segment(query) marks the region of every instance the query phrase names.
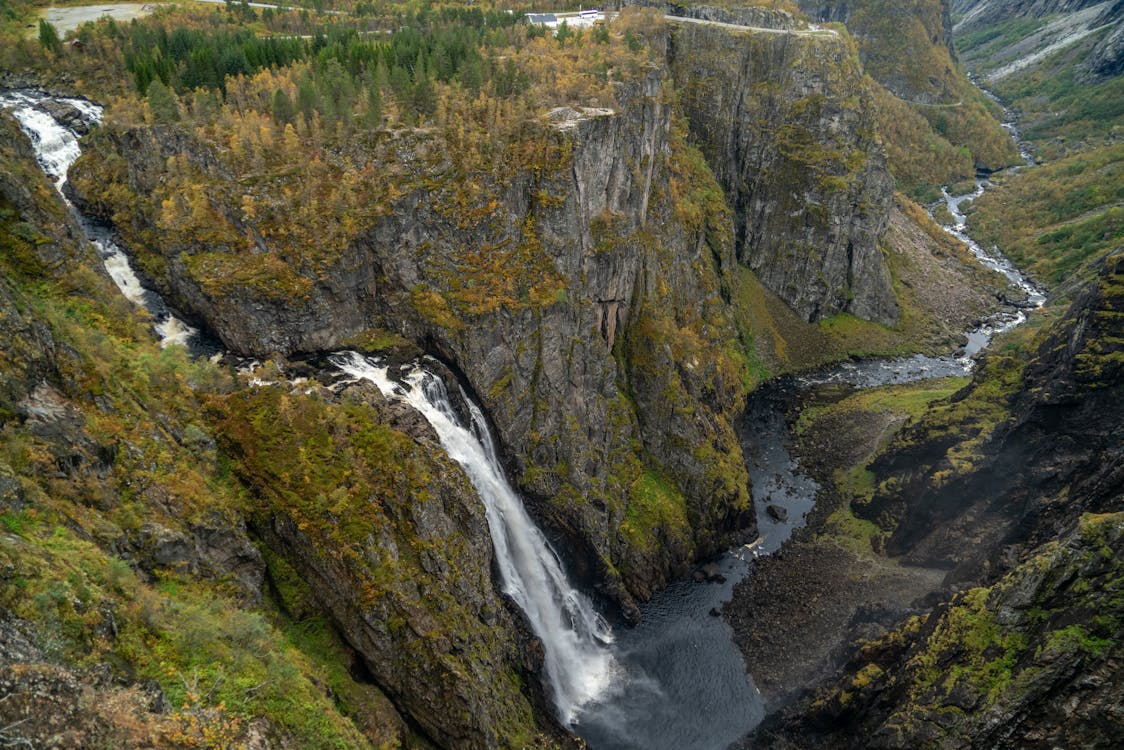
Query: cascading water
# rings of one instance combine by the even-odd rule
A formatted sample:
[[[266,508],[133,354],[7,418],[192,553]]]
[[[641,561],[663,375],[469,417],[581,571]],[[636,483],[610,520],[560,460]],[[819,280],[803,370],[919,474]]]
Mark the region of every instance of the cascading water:
[[[13,91],[0,93],[0,107],[8,108],[30,140],[39,163],[69,207],[74,208],[63,192],[68,170],[81,153],[76,131],[58,121],[43,106],[44,102],[52,101],[73,108],[87,125],[100,122],[103,112],[102,107],[82,99],[50,96],[37,91]],[[154,317],[154,326],[163,346],[174,344],[186,346],[196,354],[212,354],[217,348],[204,340],[199,331],[173,315],[158,294],[144,288],[131,266],[127,256],[113,240],[109,231],[76,212],[85,234],[97,250],[107,272],[123,295],[132,302],[147,309]]]
[[[386,397],[412,405],[432,425],[449,456],[464,468],[484,504],[504,590],[521,608],[544,647],[546,673],[558,715],[563,721],[572,722],[582,706],[603,692],[614,678],[614,661],[607,647],[613,634],[587,598],[570,584],[553,549],[527,513],[521,501],[506,479],[486,423],[478,407],[465,396],[473,424],[465,426],[454,411],[442,381],[418,365],[399,384],[389,379],[386,366],[354,352],[343,352],[328,359],[351,378],[368,380],[378,386]]]
[[[984,349],[995,335],[1013,329],[1027,320],[1027,313],[1020,309],[1013,312],[1000,312],[967,333],[967,342],[959,355],[930,356],[920,355],[883,360],[868,360],[835,366],[799,377],[796,382],[804,387],[832,383],[846,383],[860,388],[913,382],[921,379],[969,375],[974,368],[974,357]],[[1035,309],[1042,307],[1046,300],[1046,293],[1021,271],[995,247],[988,251],[967,233],[967,217],[961,209],[964,203],[978,199],[991,183],[980,178],[972,192],[953,196],[942,187],[942,198],[953,220],[952,225],[942,225],[943,230],[964,244],[981,265],[1003,275],[1024,297],[1021,307]],[[1016,140],[1022,154],[1026,149]],[[1010,131],[1017,133],[1012,124]]]

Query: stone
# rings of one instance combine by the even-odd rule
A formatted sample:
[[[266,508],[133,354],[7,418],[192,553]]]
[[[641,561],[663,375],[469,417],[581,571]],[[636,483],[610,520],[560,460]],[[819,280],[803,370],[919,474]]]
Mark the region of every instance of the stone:
[[[775,521],[782,523],[787,521],[788,517],[788,510],[781,506],[774,504],[769,504],[766,508],[767,514]]]

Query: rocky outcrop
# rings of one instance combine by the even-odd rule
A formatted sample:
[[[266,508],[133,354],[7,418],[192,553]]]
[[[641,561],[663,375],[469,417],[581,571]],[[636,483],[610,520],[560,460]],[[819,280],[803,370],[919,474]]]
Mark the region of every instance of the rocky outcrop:
[[[0,426],[4,434],[0,474],[0,744],[16,747],[119,747],[158,748],[234,744],[263,750],[326,743],[356,748],[400,743],[410,730],[359,665],[353,678],[342,663],[325,670],[323,659],[349,655],[319,610],[302,622],[300,651],[276,607],[262,608],[264,561],[244,522],[248,496],[225,467],[207,430],[201,393],[230,392],[231,376],[205,360],[191,362],[182,351],[159,349],[144,318],[118,292],[11,120],[0,112],[0,336]]]
[[[52,662],[33,641],[34,624],[13,617],[0,607],[0,743],[13,747],[39,747],[76,748],[104,745],[158,748],[157,734],[172,730],[164,694],[155,683],[127,686],[115,685],[109,670],[73,670]]]
[[[1124,73],[1124,3],[1117,2],[1115,6],[1107,11],[1098,19],[1098,23],[1111,23],[1115,24],[1090,52],[1083,66],[1085,77],[1092,80],[1104,80]]]
[[[798,21],[790,11],[757,6],[743,7],[736,6],[686,5],[658,0],[635,0],[626,4],[657,8],[670,16],[694,19],[741,26],[785,30],[795,29],[798,25]]]
[[[1108,5],[1102,0],[951,0],[951,8],[959,17],[956,28],[958,33],[968,29],[989,26],[1013,18],[1041,18],[1048,15],[1071,13],[1102,4]]]
[[[863,644],[842,672],[844,676],[819,691],[813,699],[792,708],[760,730],[753,747],[848,748],[930,747],[1047,748],[1057,746],[1110,747],[1124,730],[1124,682],[1119,635],[1122,624],[1124,514],[1082,516],[1074,529],[989,587],[969,590],[927,615],[912,618],[884,637]]]
[[[874,135],[868,95],[861,81],[861,71],[844,40],[834,36],[758,33],[683,24],[674,27],[671,61],[692,133],[704,152],[734,211],[737,258],[808,321],[815,321],[841,311],[891,325],[900,314],[879,245],[886,226],[893,187],[880,147]]]
[[[453,164],[432,159],[444,147],[431,131],[405,133],[378,155],[414,172],[406,184],[425,185],[403,195],[390,210],[356,233],[341,254],[311,268],[277,262],[249,283],[223,281],[233,275],[206,269],[202,257],[249,264],[271,255],[194,242],[159,221],[159,186],[171,151],[177,151],[215,186],[209,206],[244,234],[252,231],[237,207],[241,197],[214,148],[177,127],[102,128],[72,172],[77,197],[88,210],[115,223],[153,280],[175,306],[199,317],[234,351],[262,355],[337,349],[372,327],[392,331],[449,364],[488,411],[512,472],[539,518],[562,537],[581,575],[634,616],[633,596],[646,596],[673,573],[752,530],[746,474],[730,421],[741,407],[742,379],[728,353],[737,349],[735,329],[721,311],[721,291],[735,265],[719,203],[701,208],[703,220],[688,226],[671,195],[672,172],[683,167],[686,145],[673,146],[667,72],[653,64],[617,86],[614,108],[556,107],[535,124],[525,168],[497,162],[471,197]],[[661,476],[668,489],[655,516],[636,509],[643,477]],[[125,193],[102,190],[107,177]]]
[[[492,582],[493,552],[483,506],[477,501],[465,473],[442,452],[431,429],[422,425],[410,436],[384,426],[393,411],[373,385],[353,385],[337,398],[325,390],[313,397],[275,387],[232,396],[215,412],[222,429],[222,445],[236,461],[235,469],[265,504],[252,520],[255,532],[307,585],[310,597],[328,614],[380,689],[441,748],[517,747],[532,733],[563,736],[550,720],[542,690],[542,647],[529,635],[517,607],[501,599]],[[528,697],[538,695],[537,711]]]
[[[824,2],[820,0],[798,0],[797,5],[815,22],[843,22],[859,42],[860,57],[871,75],[894,94],[907,100],[934,103],[952,94],[956,87],[953,70],[956,54],[952,41],[952,27],[949,0],[910,0],[903,2],[880,0],[849,0],[845,2]]]
[[[185,126],[112,126],[95,133],[71,177],[84,207],[115,224],[152,280],[180,308],[202,320],[234,351],[260,356],[341,348],[374,329],[390,332],[448,364],[492,419],[506,464],[535,514],[562,542],[579,576],[635,617],[634,599],[645,597],[693,561],[753,532],[745,469],[731,423],[741,409],[746,385],[745,350],[726,307],[741,263],[810,321],[841,312],[892,325],[900,317],[879,243],[887,222],[891,184],[874,132],[860,67],[846,41],[832,32],[756,32],[687,23],[667,37],[652,33],[652,56],[632,70],[614,72],[612,106],[553,106],[470,174],[448,155],[450,134],[433,129],[400,129],[338,158],[385,165],[395,173],[395,199],[357,222],[338,250],[311,259],[268,247],[270,228],[254,224],[252,206],[280,200],[234,178],[230,153]],[[681,106],[691,132],[680,132],[675,108]],[[204,229],[188,231],[169,216],[194,222]],[[783,13],[769,22],[791,26]]]
[[[968,386],[906,425],[879,456],[888,418],[852,410],[822,418],[801,435],[806,466],[824,483],[808,526],[781,555],[764,561],[762,573],[739,586],[727,613],[750,665],[778,664],[761,683],[764,695],[781,705],[802,685],[821,683],[769,721],[746,747],[1049,747],[1061,737],[1077,737],[1090,746],[1107,746],[1120,723],[1119,562],[1124,503],[1120,314],[1122,253],[1102,259],[1098,276],[1049,330],[989,353]],[[861,482],[839,482],[855,461],[870,471]],[[839,397],[825,388],[805,408]],[[846,530],[837,519],[852,514],[863,524]],[[864,527],[866,538],[856,547],[850,535]],[[784,636],[775,638],[778,622],[785,623]]]
[[[871,467],[878,476],[890,478],[870,503],[856,506],[856,515],[878,522],[893,533],[886,548],[893,554],[907,554],[907,559],[960,567],[959,576],[980,576],[990,555],[994,566],[1003,564],[995,543],[965,544],[968,539],[1002,539],[1005,545],[1036,545],[1052,538],[1072,524],[1077,514],[1119,511],[1124,487],[1124,433],[1120,394],[1124,385],[1119,311],[1124,308],[1124,254],[1117,252],[1103,262],[1100,273],[1026,362],[994,353],[969,385],[954,397],[952,409],[939,411],[907,428]]]

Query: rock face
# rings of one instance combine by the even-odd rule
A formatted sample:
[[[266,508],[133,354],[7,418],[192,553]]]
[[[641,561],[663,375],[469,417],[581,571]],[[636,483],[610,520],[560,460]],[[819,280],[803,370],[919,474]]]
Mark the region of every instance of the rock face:
[[[1087,79],[1095,81],[1109,79],[1124,72],[1124,3],[1116,2],[1115,6],[1106,10],[1097,20],[1097,24],[1115,24],[1112,28],[1090,53],[1085,62],[1084,71]]]
[[[1079,11],[1104,2],[1104,0],[952,0],[951,9],[959,16],[958,29],[970,27],[991,25],[1012,18],[1039,18],[1049,15]]]
[[[1040,24],[1031,27],[1022,35],[1009,40],[1005,48],[988,48],[989,57],[1015,59],[1055,45],[1066,46],[1067,39],[1071,45],[1080,36],[1100,31],[1091,49],[1084,48],[1077,52],[1079,62],[1076,70],[1078,82],[1087,84],[1105,80],[1124,72],[1124,3],[1119,0],[1024,0],[1020,2],[992,2],[988,0],[960,0],[953,5],[960,16],[955,28],[958,34],[976,33],[1004,24],[1008,26],[1017,19],[1043,19]]]
[[[833,35],[753,34],[700,26],[675,31],[671,48],[655,33],[651,60],[616,81],[613,107],[555,107],[527,126],[526,143],[468,179],[445,154],[448,136],[423,128],[380,141],[364,159],[384,160],[402,173],[396,202],[354,230],[341,250],[316,263],[279,259],[268,247],[234,248],[201,232],[193,236],[162,218],[172,160],[211,186],[192,209],[231,227],[230,237],[264,236],[242,209],[244,196],[222,148],[179,126],[107,127],[96,133],[71,174],[77,198],[96,215],[114,221],[144,269],[174,305],[201,319],[234,351],[260,356],[337,349],[372,329],[388,330],[448,364],[493,421],[507,466],[537,517],[562,540],[577,573],[634,617],[634,603],[690,564],[753,532],[747,477],[732,422],[741,409],[747,380],[745,354],[726,305],[743,262],[810,321],[841,311],[889,324],[899,317],[877,241],[886,223],[891,184],[864,111],[860,69],[843,40]],[[717,54],[694,64],[674,50],[709,47],[735,53],[736,66]],[[705,91],[746,92],[743,101],[726,96],[710,127]],[[692,132],[682,133],[674,106],[676,85],[694,90],[683,100]],[[696,137],[720,181],[701,163],[688,135]]]
[[[875,141],[868,94],[860,82],[861,70],[844,40],[830,36],[738,32],[687,24],[673,27],[672,72],[683,94],[683,105],[693,134],[726,192],[735,216],[737,256],[770,288],[810,322],[841,312],[888,324],[897,322],[899,311],[878,243],[885,230],[893,186],[879,144]]]
[[[1124,416],[1121,412],[1122,369],[1119,312],[1124,306],[1124,255],[1118,252],[1105,260],[1098,279],[1079,297],[1025,365],[993,354],[973,383],[953,398],[968,406],[1000,381],[1017,394],[1000,406],[1003,417],[998,426],[990,423],[996,416],[956,423],[955,429],[921,421],[905,430],[888,452],[871,466],[878,476],[893,476],[889,492],[878,493],[870,504],[854,508],[857,514],[894,530],[886,548],[893,554],[905,553],[913,560],[963,566],[963,575],[978,574],[994,544],[964,544],[964,540],[980,537],[1003,538],[1005,544],[1035,545],[1056,537],[1081,512],[1101,513],[1119,510],[1124,484]]]
[[[906,100],[929,103],[939,103],[943,97],[954,95],[955,87],[953,69],[957,55],[952,42],[952,25],[948,0],[907,0],[903,2],[888,0],[851,0],[847,2],[824,2],[820,0],[798,0],[797,5],[815,22],[842,22],[859,41],[860,55],[869,73],[892,93]]]
[[[176,305],[203,319],[234,351],[261,355],[337,348],[368,328],[390,329],[451,365],[492,419],[510,467],[538,516],[563,536],[580,574],[633,614],[632,596],[645,596],[697,556],[712,553],[753,529],[744,464],[730,421],[741,407],[742,377],[728,355],[738,336],[722,311],[721,291],[735,265],[720,202],[689,227],[671,198],[673,171],[682,168],[686,145],[672,138],[667,73],[655,65],[617,88],[615,109],[559,108],[546,114],[535,135],[538,166],[485,185],[489,196],[462,209],[464,184],[458,175],[421,161],[441,148],[425,134],[395,145],[389,157],[415,164],[427,188],[404,195],[393,211],[366,228],[297,295],[275,295],[243,284],[215,293],[194,269],[196,254],[222,248],[189,246],[172,230],[155,243],[158,203],[145,197],[158,187],[169,150],[185,152],[193,165],[223,186],[231,179],[212,148],[175,129],[136,128],[100,133],[72,174],[77,196],[92,212],[116,222],[156,282]],[[98,190],[93,173],[107,167],[132,196],[127,207]]]
[[[642,0],[626,4],[657,8],[670,16],[688,18],[742,26],[786,30],[795,29],[798,23],[791,12],[775,8],[757,7],[714,6],[701,4],[686,6],[670,2],[661,2],[657,0]]]
[[[492,583],[493,552],[484,512],[463,471],[444,454],[429,428],[408,436],[385,425],[391,415],[385,401],[373,384],[348,386],[337,399],[327,392],[314,399],[273,388],[233,395],[217,408],[223,447],[235,460],[235,470],[261,500],[264,508],[251,518],[254,532],[286,565],[272,568],[274,576],[289,568],[307,585],[310,597],[328,614],[380,689],[440,747],[461,748],[516,747],[540,720],[546,723],[540,732],[562,735],[550,722],[541,688],[542,653],[514,606],[501,599]],[[537,696],[539,713],[527,696]]]
[[[873,638],[850,649],[850,660],[831,678],[766,723],[749,743],[754,747],[994,747],[1111,746],[1124,723],[1120,709],[1124,679],[1121,667],[1121,545],[1124,541],[1124,497],[1121,341],[1120,311],[1124,308],[1124,252],[1104,257],[1097,277],[1053,326],[1024,347],[990,353],[970,385],[905,428],[891,442],[888,451],[872,463],[872,498],[851,498],[854,515],[879,524],[888,534],[887,550],[898,558],[897,570],[920,571],[930,565],[939,576],[921,590],[935,593],[912,604],[929,611],[862,636]],[[955,594],[937,593],[941,573]]]
[[[760,730],[753,747],[851,748],[930,747],[1046,748],[1056,746],[1110,747],[1124,732],[1124,670],[1120,669],[1122,613],[1124,514],[1082,516],[1076,528],[989,587],[970,590],[927,615],[915,617],[885,637],[864,644],[843,670],[844,677],[818,692],[811,705],[802,704]]]

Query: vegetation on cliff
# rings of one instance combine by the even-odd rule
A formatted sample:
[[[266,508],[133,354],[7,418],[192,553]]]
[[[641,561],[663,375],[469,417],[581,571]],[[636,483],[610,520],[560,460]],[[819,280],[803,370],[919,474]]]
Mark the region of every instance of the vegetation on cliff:
[[[1120,649],[1122,590],[1120,547],[1124,518],[1119,514],[1082,515],[1072,533],[1048,545],[990,586],[970,589],[929,614],[913,618],[887,636],[861,645],[846,668],[848,677],[820,691],[811,706],[808,722],[824,732],[806,735],[801,746],[861,747],[872,741],[892,745],[939,748],[980,741],[999,747],[1022,747],[1042,736],[1095,743],[1111,742],[1113,721],[1101,713],[1119,697],[1119,683],[1112,681]],[[1101,689],[1092,694],[1084,687],[1091,678]]]
[[[580,576],[632,616],[635,601],[754,528],[746,470],[734,428],[748,392],[769,375],[851,355],[912,351],[945,341],[995,304],[991,288],[909,198],[893,195],[879,142],[884,138],[900,185],[917,195],[978,163],[1002,163],[991,110],[979,101],[949,102],[962,79],[945,70],[940,100],[924,101],[926,82],[902,77],[901,49],[873,55],[843,34],[791,38],[720,31],[745,57],[739,80],[757,117],[745,142],[768,157],[739,164],[761,181],[740,200],[700,117],[709,83],[668,67],[670,34],[657,14],[629,9],[608,25],[553,36],[493,8],[334,3],[340,14],[174,6],[127,25],[102,20],[76,31],[79,46],[29,40],[5,45],[0,61],[22,77],[95,95],[109,106],[71,177],[77,202],[115,227],[148,281],[239,352],[273,356],[351,346],[440,356],[494,420],[506,462],[532,508],[560,538]],[[71,665],[58,677],[116,696],[97,675],[108,672],[131,692],[126,714],[75,708],[100,741],[129,744],[138,731],[162,746],[217,746],[259,738],[310,747],[413,746],[546,747],[566,741],[545,712],[535,642],[493,585],[486,528],[463,474],[443,456],[428,428],[366,387],[326,388],[315,382],[250,388],[224,367],[153,346],[143,322],[106,284],[49,186],[22,153],[6,153],[0,223],[4,277],[0,301],[12,344],[0,356],[0,489],[4,496],[0,618],[34,647],[2,658],[32,672],[53,658]],[[932,424],[978,424],[951,468],[967,474],[997,423],[1018,412],[1006,390],[1032,366],[1026,355],[997,360],[972,392],[931,410]],[[850,401],[847,408],[921,413],[923,403],[949,395],[947,384],[924,392],[894,392]],[[1109,383],[1118,353],[1089,347],[1081,366]],[[776,240],[784,263],[750,270],[752,252]],[[749,232],[750,216],[775,198],[783,217]],[[788,55],[801,69],[782,74],[752,66]],[[871,40],[886,33],[866,12],[857,24]],[[836,525],[872,531],[854,512]],[[885,85],[864,81],[860,54]],[[25,19],[26,6],[4,6],[6,19]],[[817,266],[825,242],[839,262]],[[7,119],[2,144],[21,139]],[[936,160],[907,159],[916,144]]]
[[[192,361],[181,348],[159,349],[144,322],[101,273],[93,251],[76,243],[80,234],[28,152],[14,123],[4,116],[0,177],[0,307],[6,341],[0,402],[0,520],[2,524],[0,594],[4,641],[6,738],[43,742],[60,730],[51,721],[64,721],[75,742],[102,742],[121,746],[214,747],[256,735],[313,747],[367,747],[392,742],[405,728],[376,688],[334,671],[333,662],[347,652],[328,623],[311,619],[299,625],[262,595],[264,563],[244,531],[247,491],[231,480],[202,415],[202,397],[231,389],[232,376],[205,360]],[[58,689],[75,701],[50,702]],[[323,688],[324,684],[339,686],[334,699]]]
[[[971,178],[977,166],[993,170],[1016,163],[1018,154],[997,121],[1001,110],[973,85],[958,66],[951,44],[951,24],[944,0],[910,0],[906,3],[884,0],[861,0],[849,3],[830,3],[817,0],[799,0],[799,4],[812,20],[843,22],[856,39],[865,70],[880,86],[876,88],[877,114],[880,131],[886,140],[890,166],[902,190],[920,201],[934,201],[940,186]]]

